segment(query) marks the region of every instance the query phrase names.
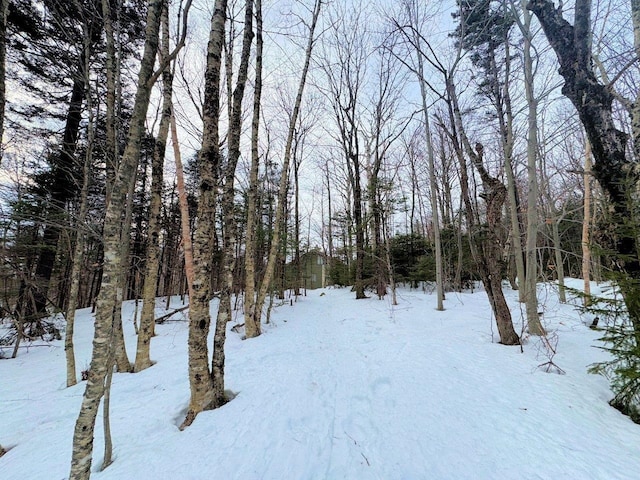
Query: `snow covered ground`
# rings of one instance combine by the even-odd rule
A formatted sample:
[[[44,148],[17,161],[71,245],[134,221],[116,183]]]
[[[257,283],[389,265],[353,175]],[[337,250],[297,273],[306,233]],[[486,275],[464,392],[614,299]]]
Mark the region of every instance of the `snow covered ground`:
[[[537,366],[549,360],[539,339],[529,339],[524,348],[499,346],[485,292],[448,294],[445,312],[436,312],[434,295],[401,289],[398,307],[377,298],[356,301],[348,288],[310,291],[293,305],[278,306],[262,337],[246,341],[230,330],[227,342],[227,387],[238,396],[219,410],[200,413],[193,425],[181,433],[178,428],[188,401],[186,321],[175,321],[158,326],[151,352],[158,364],[140,373],[114,375],[111,410],[115,463],[99,473],[103,450],[101,416],[97,425],[92,478],[101,480],[130,479],[186,480],[190,479],[287,480],[328,479],[570,479],[640,479],[640,427],[606,404],[611,396],[606,379],[586,373],[588,364],[606,358],[606,353],[593,347],[600,333],[590,330],[570,305],[559,305],[552,287],[542,285],[539,293],[548,330],[557,334],[557,354],[553,359],[567,374],[546,373]],[[68,475],[73,430],[85,384],[66,389],[63,342],[48,345],[21,350],[18,359],[0,361],[0,444],[11,449],[0,460],[0,480],[59,480]],[[78,370],[88,367],[93,319],[86,309],[77,316],[76,347]],[[124,306],[129,353],[133,359],[135,343],[131,321],[133,303]],[[515,319],[523,314],[513,292],[508,292]]]

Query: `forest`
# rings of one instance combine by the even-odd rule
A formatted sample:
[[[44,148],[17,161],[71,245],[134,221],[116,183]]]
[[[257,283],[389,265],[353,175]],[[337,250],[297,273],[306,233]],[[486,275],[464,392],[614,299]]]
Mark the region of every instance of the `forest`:
[[[486,296],[499,344],[515,350],[537,337],[553,350],[553,336],[544,322],[538,292],[541,284],[554,286],[561,304],[578,297],[577,307],[591,315],[610,357],[591,368],[606,377],[611,389],[610,405],[640,424],[640,169],[640,1],[481,0],[429,1],[411,0],[0,0],[0,363],[20,360],[35,340],[64,343],[67,388],[84,383],[73,439],[69,479],[90,478],[96,422],[102,405],[107,420],[113,375],[140,373],[155,365],[152,355],[158,322],[157,297],[168,305],[179,297],[188,313],[188,402],[178,426],[187,431],[201,413],[234,402],[225,382],[225,348],[230,320],[240,317],[245,339],[260,337],[276,305],[293,304],[315,288],[348,287],[354,300],[381,299],[398,306],[403,289],[432,292],[437,312],[446,311],[452,294],[480,290]],[[77,364],[73,329],[77,311],[88,308],[95,315],[90,365]],[[123,304],[135,301],[135,346],[126,351]],[[591,294],[592,283],[609,282],[617,293],[614,299]],[[0,433],[0,457],[9,450]],[[583,279],[579,290],[566,277]],[[515,291],[519,312],[508,302]],[[104,468],[113,461],[105,451]]]

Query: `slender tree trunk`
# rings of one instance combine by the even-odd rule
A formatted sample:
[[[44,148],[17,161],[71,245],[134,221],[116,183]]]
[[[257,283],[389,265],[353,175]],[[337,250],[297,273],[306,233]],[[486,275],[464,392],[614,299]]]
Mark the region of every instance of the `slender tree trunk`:
[[[436,274],[436,310],[443,311],[444,307],[443,303],[444,299],[443,272],[442,250],[439,219],[438,214],[438,205],[436,179],[434,159],[434,150],[431,136],[429,114],[427,104],[427,94],[424,79],[424,72],[422,55],[418,54],[418,68],[421,93],[422,105],[427,153],[427,158],[429,169],[430,195],[432,214],[432,220],[435,244]]]
[[[185,272],[189,299],[189,303],[194,297],[193,291],[194,273],[193,248],[191,238],[189,209],[184,179],[184,175],[180,147],[178,139],[175,117],[172,108],[171,123],[171,129],[172,143],[176,168],[177,187],[180,206],[181,222],[181,232],[185,261]]]
[[[447,77],[447,86],[450,114],[467,153],[481,177],[484,188],[483,197],[487,206],[487,228],[483,233],[477,232],[474,223],[470,196],[468,194],[468,180],[466,174],[466,162],[460,146],[456,143],[456,150],[461,163],[461,174],[463,194],[467,192],[465,199],[468,221],[470,225],[471,247],[472,253],[477,262],[480,275],[495,316],[500,338],[500,343],[507,345],[520,345],[520,340],[513,326],[511,315],[502,290],[502,271],[500,263],[502,248],[500,236],[502,208],[507,195],[506,187],[495,178],[490,176],[483,164],[483,146],[478,143],[474,151],[463,128],[462,119],[454,86],[451,78]]]
[[[222,257],[222,279],[220,291],[220,301],[216,321],[213,345],[213,354],[211,368],[213,399],[209,408],[216,408],[227,402],[224,391],[224,371],[225,363],[224,344],[226,337],[226,324],[232,319],[231,298],[233,287],[235,264],[235,249],[237,238],[234,203],[235,195],[235,176],[237,164],[240,156],[240,141],[242,117],[242,103],[247,79],[252,40],[254,35],[252,30],[253,12],[253,0],[246,0],[244,31],[240,63],[232,99],[232,116],[229,121],[228,150],[228,158],[225,170],[223,191],[221,201],[223,216],[223,227],[224,237]]]
[[[133,176],[137,165],[152,85],[148,84],[152,76],[158,44],[158,36],[161,12],[164,2],[160,0],[149,0],[148,5],[144,51],[141,63],[134,105],[126,147],[113,189],[111,201],[107,206],[104,227],[104,270],[102,286],[97,302],[92,358],[86,387],[74,432],[70,476],[70,480],[84,480],[89,479],[92,459],[94,427],[98,408],[104,392],[106,375],[109,367],[110,333],[113,327],[114,311],[121,308],[122,287],[119,283],[121,262],[119,257],[120,249],[121,217],[125,202],[129,179]]]
[[[330,260],[330,265],[333,266],[333,224],[332,226],[333,220],[332,202],[331,195],[331,182],[330,177],[329,166],[327,162],[325,165],[325,177],[327,192],[328,223],[327,228],[327,236],[328,252]]]
[[[194,241],[194,265],[193,296],[190,300],[190,317],[188,342],[189,352],[189,366],[190,400],[186,416],[180,428],[183,429],[191,424],[199,412],[214,405],[213,384],[209,367],[209,355],[207,343],[211,320],[210,310],[213,249],[211,239],[215,237],[215,218],[218,183],[218,173],[220,165],[219,134],[221,61],[225,32],[227,0],[216,0],[212,17],[207,52],[207,62],[205,76],[203,115],[203,138],[198,160],[200,179],[200,194],[198,208],[198,220]]]
[[[560,216],[555,212],[553,213],[552,224],[552,235],[554,246],[554,251],[558,284],[559,292],[559,299],[560,303],[566,303],[566,290],[564,280],[565,273],[564,268],[559,230],[559,225],[562,220],[562,216]]]
[[[120,278],[117,281],[119,295],[112,320],[113,324],[113,340],[115,361],[118,372],[124,373],[128,373],[132,372],[132,365],[127,355],[122,322],[122,311],[121,304],[126,298],[125,289],[128,269],[130,264],[130,237],[133,207],[133,195],[134,197],[138,165],[128,179],[128,190],[125,196],[124,214],[121,219],[119,248],[118,256],[120,263],[119,274]]]
[[[251,163],[247,204],[247,227],[245,253],[245,295],[244,314],[246,338],[252,338],[261,334],[261,315],[256,317],[256,259],[258,238],[256,230],[258,225],[257,212],[258,207],[257,203],[259,175],[259,165],[260,161],[258,148],[261,94],[262,90],[262,63],[263,43],[262,20],[262,0],[256,0],[256,50],[254,95],[251,140]]]
[[[587,139],[585,146],[586,146],[585,153],[584,180],[584,211],[582,229],[582,239],[581,243],[582,247],[582,275],[584,283],[584,306],[588,307],[591,302],[590,276],[591,258],[590,238],[589,237],[590,228],[591,206],[591,151],[589,143]]]
[[[353,212],[355,227],[355,242],[356,254],[355,277],[355,287],[356,299],[362,299],[367,298],[364,292],[364,285],[363,278],[364,268],[365,222],[363,221],[362,204],[362,192],[360,176],[360,161],[357,153],[351,153],[348,160],[352,166],[353,200]]]
[[[300,295],[301,279],[300,237],[300,230],[299,193],[299,174],[300,160],[296,157],[298,157],[299,137],[296,141],[293,158],[294,182],[295,193],[294,196],[294,237],[293,241],[294,247],[294,257],[293,261],[294,265],[294,282],[293,287],[296,298]]]
[[[511,65],[508,40],[505,44],[505,77],[506,81],[500,82],[495,57],[495,51],[491,50],[491,68],[492,82],[500,127],[505,166],[505,174],[507,181],[507,190],[511,227],[511,247],[513,252],[516,269],[517,287],[520,302],[526,302],[526,269],[523,255],[522,240],[519,216],[519,207],[518,194],[513,169],[513,149],[514,145],[513,118],[509,86],[510,67]],[[502,93],[500,87],[502,82]]]
[[[3,152],[4,152],[3,143],[4,123],[6,99],[6,88],[5,84],[6,76],[6,55],[7,33],[7,17],[10,0],[0,0],[0,165],[2,164]],[[2,448],[0,446],[0,452],[3,452]]]
[[[152,165],[152,179],[149,212],[147,256],[145,264],[146,268],[143,295],[143,304],[137,341],[137,349],[134,367],[134,371],[138,372],[154,364],[150,358],[150,342],[155,329],[155,302],[159,263],[159,242],[161,223],[161,213],[163,178],[165,152],[172,114],[172,90],[173,76],[170,65],[166,65],[162,74],[163,90],[163,103],[158,135],[155,141]],[[168,8],[166,4],[162,13],[162,34],[160,56],[161,62],[169,56],[169,27]]]
[[[528,106],[527,157],[528,185],[527,210],[526,265],[525,296],[528,331],[533,335],[544,335],[545,333],[538,314],[537,287],[538,274],[536,257],[537,251],[538,216],[537,205],[538,196],[537,165],[538,138],[537,133],[537,102],[534,91],[534,67],[531,55],[531,14],[527,9],[523,8],[524,21],[521,29],[524,39],[523,51],[524,55],[525,93]]]
[[[106,102],[105,119],[105,131],[106,135],[105,156],[106,184],[106,205],[110,202],[112,186],[114,181],[118,162],[117,130],[116,107],[116,78],[118,75],[118,64],[116,56],[115,35],[112,19],[111,2],[108,0],[102,0],[102,12],[104,20],[104,24],[106,44],[106,54],[105,58],[106,68],[106,89],[105,98]]]
[[[105,380],[105,385],[103,403],[103,421],[104,443],[104,451],[103,462],[100,468],[102,470],[106,469],[113,461],[113,445],[111,432],[110,411],[111,385],[112,385],[113,373],[115,365],[113,357],[113,347],[108,355],[107,368],[107,372]]]
[[[76,231],[76,241],[72,258],[71,281],[66,313],[65,347],[67,382],[67,387],[77,384],[76,368],[73,339],[75,315],[78,304],[78,296],[84,259],[85,237],[85,223],[88,211],[88,195],[91,176],[95,132],[91,90],[88,77],[89,73],[89,59],[86,59],[85,70],[86,74],[88,123],[87,128],[87,148],[85,156],[83,171],[83,181],[80,196],[80,210],[78,215]]]
[[[293,139],[300,110],[309,67],[314,40],[314,34],[320,12],[321,0],[316,0],[314,6],[312,20],[309,31],[309,36],[305,54],[305,61],[300,80],[292,114],[289,120],[289,126],[283,161],[282,173],[279,184],[278,203],[267,264],[262,282],[260,286],[254,310],[254,322],[259,322],[262,310],[274,276],[280,243],[281,231],[286,212],[286,200],[288,183],[288,174],[292,153]]]

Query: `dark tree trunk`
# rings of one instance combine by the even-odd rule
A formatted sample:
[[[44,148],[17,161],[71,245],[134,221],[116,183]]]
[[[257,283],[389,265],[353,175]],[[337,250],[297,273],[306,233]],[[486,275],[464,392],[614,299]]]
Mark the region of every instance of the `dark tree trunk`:
[[[636,341],[640,341],[640,266],[637,247],[637,226],[630,225],[630,220],[634,217],[631,206],[631,196],[640,178],[633,159],[627,156],[628,134],[616,128],[612,114],[613,94],[611,89],[599,82],[591,68],[590,33],[590,0],[577,0],[575,10],[575,26],[570,25],[562,16],[560,9],[555,9],[553,3],[547,0],[531,0],[527,8],[537,16],[549,41],[557,56],[560,65],[559,72],[565,80],[562,92],[574,104],[591,145],[594,162],[593,171],[595,177],[609,197],[614,210],[612,225],[616,234],[616,243],[614,251],[615,264],[623,275],[618,281],[636,334]]]
[[[482,179],[484,190],[482,196],[486,203],[487,212],[486,216],[487,223],[486,230],[482,236],[482,243],[481,247],[483,251],[480,271],[482,279],[495,315],[501,343],[507,345],[516,345],[521,342],[513,326],[511,315],[502,290],[502,272],[501,263],[503,244],[500,232],[502,228],[502,209],[507,196],[507,189],[498,179],[491,177],[483,165],[483,149],[481,144],[476,144],[476,154],[472,159],[474,164]]]

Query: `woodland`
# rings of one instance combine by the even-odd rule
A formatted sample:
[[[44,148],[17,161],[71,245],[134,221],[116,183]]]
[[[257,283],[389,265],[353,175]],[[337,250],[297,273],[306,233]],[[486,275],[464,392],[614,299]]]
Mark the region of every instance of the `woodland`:
[[[557,4],[549,0],[366,1],[306,0],[0,0],[0,233],[0,359],[8,363],[28,354],[26,347],[36,339],[64,341],[67,387],[86,383],[75,427],[69,479],[90,478],[96,419],[102,406],[107,423],[112,376],[151,369],[156,321],[155,298],[188,298],[188,375],[190,399],[178,428],[188,430],[200,414],[234,401],[225,386],[225,344],[229,320],[240,314],[248,344],[268,325],[274,303],[303,298],[311,281],[303,267],[310,255],[326,268],[326,285],[350,286],[355,301],[373,297],[399,303],[398,288],[434,289],[435,311],[445,311],[451,294],[480,288],[488,298],[501,349],[519,348],[530,338],[549,339],[536,294],[540,282],[556,286],[561,304],[575,291],[564,283],[567,276],[584,279],[580,307],[594,315],[593,327],[601,330],[610,359],[592,367],[611,381],[610,405],[640,424],[640,223],[638,194],[640,141],[640,1],[586,0]],[[91,363],[86,369],[76,364],[74,348],[75,311],[89,306],[95,315]],[[142,307],[135,321],[135,358],[127,355],[121,306],[131,299]],[[612,300],[590,294],[592,282],[612,282],[620,296]],[[517,292],[520,313],[510,307],[504,292]],[[525,329],[514,328],[514,317],[522,313]],[[108,439],[103,468],[112,463]]]

